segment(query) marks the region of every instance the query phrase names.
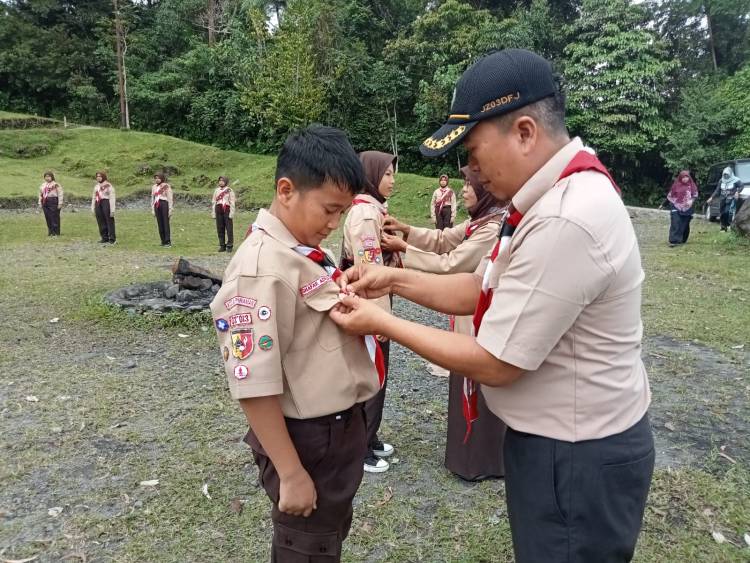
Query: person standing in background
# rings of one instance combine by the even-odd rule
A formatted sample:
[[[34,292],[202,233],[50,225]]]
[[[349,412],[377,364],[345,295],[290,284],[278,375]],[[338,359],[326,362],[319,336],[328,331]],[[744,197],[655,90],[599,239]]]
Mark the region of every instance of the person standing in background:
[[[683,169],[673,183],[667,196],[667,199],[671,206],[670,219],[669,242],[670,246],[674,246],[686,243],[690,232],[690,224],[693,214],[693,204],[698,195],[698,189],[691,177],[689,171]]]
[[[171,186],[166,181],[166,176],[162,173],[158,173],[154,175],[154,184],[151,190],[151,207],[152,213],[156,218],[159,234],[161,241],[161,246],[166,247],[171,247],[170,220],[173,210],[173,195]]]
[[[100,244],[108,244],[116,244],[115,225],[115,220],[114,216],[116,203],[115,190],[109,181],[105,172],[101,171],[96,173],[96,183],[94,187],[91,203],[91,209],[96,218],[100,234]]]
[[[225,176],[219,176],[218,185],[212,196],[211,213],[216,222],[217,231],[219,242],[218,252],[232,252],[233,248],[233,221],[236,205],[236,197],[234,192],[229,185],[229,179]]]
[[[39,189],[38,204],[44,214],[48,230],[48,235],[53,237],[60,236],[60,211],[63,205],[63,189],[61,185],[56,182],[54,174],[50,171],[44,173],[44,181]]]
[[[722,231],[727,231],[732,221],[732,216],[742,185],[741,180],[735,176],[731,168],[727,166],[724,170],[715,190],[707,202],[709,206],[715,197],[720,197],[720,222]]]
[[[430,207],[431,219],[437,229],[452,228],[455,220],[457,209],[455,192],[450,188],[448,175],[444,174],[439,177],[439,186],[434,192],[431,201]]]

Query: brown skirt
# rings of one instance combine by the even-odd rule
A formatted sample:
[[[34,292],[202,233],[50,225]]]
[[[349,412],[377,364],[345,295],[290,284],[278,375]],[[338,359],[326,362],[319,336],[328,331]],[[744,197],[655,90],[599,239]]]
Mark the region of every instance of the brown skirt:
[[[448,470],[466,480],[475,481],[491,478],[504,477],[503,444],[507,426],[490,411],[480,390],[478,397],[478,408],[479,418],[472,425],[472,430],[468,441],[465,445],[466,424],[462,408],[463,384],[463,375],[451,373],[449,383],[448,417],[445,465]]]

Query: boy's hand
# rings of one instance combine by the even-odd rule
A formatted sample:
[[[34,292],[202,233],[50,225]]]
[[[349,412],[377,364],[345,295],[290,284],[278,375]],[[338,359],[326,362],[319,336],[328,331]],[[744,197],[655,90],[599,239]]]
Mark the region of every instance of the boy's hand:
[[[288,477],[284,478],[280,478],[280,491],[278,507],[281,512],[292,515],[297,516],[309,517],[313,510],[317,509],[317,494],[314,483],[305,469],[300,466],[299,470],[293,473]]]
[[[374,299],[392,293],[392,285],[394,281],[394,272],[398,271],[393,268],[377,265],[363,264],[359,264],[350,268],[340,276],[337,282],[344,293],[349,294],[353,293],[369,299]]]
[[[329,313],[330,318],[345,331],[350,334],[365,335],[375,334],[383,336],[382,328],[386,323],[390,315],[372,301],[351,295],[342,297],[340,303],[335,306]]]

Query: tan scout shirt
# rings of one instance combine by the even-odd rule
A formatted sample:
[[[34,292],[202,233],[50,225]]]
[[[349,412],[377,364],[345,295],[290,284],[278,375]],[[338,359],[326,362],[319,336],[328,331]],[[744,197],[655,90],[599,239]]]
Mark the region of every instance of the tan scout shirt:
[[[490,273],[490,287],[494,288],[494,299],[484,318],[476,341],[496,357],[526,371],[515,383],[501,388],[482,387],[483,393],[491,410],[516,430],[571,442],[606,437],[628,429],[643,417],[650,403],[649,383],[641,357],[641,285],[644,277],[637,240],[625,206],[605,175],[591,171],[581,172],[555,183],[569,161],[584,147],[578,138],[564,147],[521,188],[512,201],[524,216],[512,238],[507,266],[501,275]]]
[[[100,200],[105,199],[109,199],[110,215],[114,216],[116,204],[116,196],[114,187],[108,182],[102,184],[96,183],[93,191],[91,203],[91,210],[94,211],[96,203],[97,190],[99,190],[99,196]]]
[[[230,188],[223,188],[217,187],[213,193],[211,207],[211,214],[214,219],[216,216],[216,205],[228,205],[230,209],[229,212],[229,218],[234,218],[236,203],[236,197],[234,191]],[[218,197],[225,190],[227,190],[222,197]]]
[[[64,194],[62,186],[55,181],[49,183],[45,182],[40,185],[38,199],[38,205],[41,206],[43,205],[43,196],[46,188],[47,190],[47,197],[58,197],[58,208],[61,208],[63,205],[63,198]]]
[[[446,188],[438,187],[433,193],[430,205],[430,215],[433,222],[436,222],[436,206],[439,200],[447,193],[443,190],[450,190],[450,196],[445,205],[451,207],[451,222],[454,222],[457,212],[457,200],[454,190],[448,186]]]
[[[470,273],[475,271],[482,258],[489,253],[496,242],[500,223],[499,219],[489,221],[475,230],[467,240],[465,233],[470,221],[468,220],[457,226],[445,230],[411,227],[407,241],[409,245],[403,256],[404,267],[417,270],[439,274],[458,273]]]
[[[155,213],[154,203],[157,198],[163,201],[167,201],[169,206],[169,215],[171,216],[173,209],[173,191],[171,187],[168,183],[164,182],[158,185],[152,185],[151,196],[151,207],[152,213]],[[155,195],[160,192],[159,196]]]
[[[284,416],[300,419],[312,418],[340,412],[373,396],[379,389],[377,372],[361,337],[347,335],[329,318],[328,311],[338,300],[339,289],[321,266],[294,250],[298,243],[279,219],[262,209],[255,223],[260,227],[244,241],[226,269],[222,286],[211,304],[231,396],[235,399],[279,395]]]
[[[357,194],[354,199],[369,202],[353,205],[348,214],[344,226],[343,254],[345,258],[355,264],[363,263],[384,264],[383,256],[380,244],[387,211],[387,207],[368,194]],[[390,300],[387,295],[373,301],[390,313]],[[392,260],[384,265],[395,266]]]

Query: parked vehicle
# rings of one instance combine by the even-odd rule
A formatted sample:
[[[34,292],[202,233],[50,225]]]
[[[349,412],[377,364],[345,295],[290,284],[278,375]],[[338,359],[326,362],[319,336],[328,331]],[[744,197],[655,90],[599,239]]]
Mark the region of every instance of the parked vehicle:
[[[743,188],[740,196],[743,206],[750,197],[750,159],[735,159],[714,164],[710,167],[706,182],[700,188],[701,196],[707,200],[715,190],[723,171],[725,167],[730,167],[734,173],[743,183]],[[720,198],[713,199],[710,205],[704,203],[704,208],[703,213],[705,218],[710,221],[715,222],[719,220],[720,212]]]

